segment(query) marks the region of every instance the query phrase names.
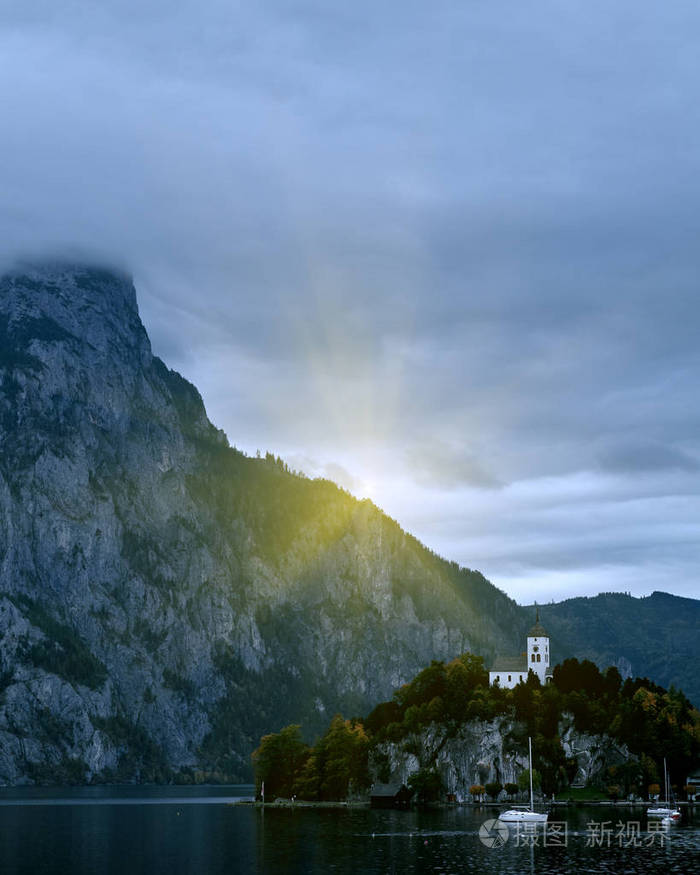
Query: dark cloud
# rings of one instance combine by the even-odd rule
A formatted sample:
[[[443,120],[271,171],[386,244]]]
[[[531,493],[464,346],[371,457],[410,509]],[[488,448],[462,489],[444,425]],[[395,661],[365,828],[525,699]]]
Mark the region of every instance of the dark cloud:
[[[662,471],[675,470],[693,472],[700,470],[700,461],[685,452],[661,444],[630,442],[631,443],[614,446],[602,452],[600,456],[601,467],[609,470],[630,473],[639,473],[647,471]]]
[[[24,254],[77,250],[133,270],[154,350],[200,386],[213,418],[239,447],[279,452],[315,476],[329,476],[373,500],[443,553],[481,570],[528,601],[557,586],[599,588],[664,589],[695,595],[697,558],[686,528],[697,524],[700,415],[696,404],[700,197],[698,11],[695,3],[550,3],[504,10],[482,3],[329,4],[307,0],[250,3],[10,2],[0,12],[0,91],[4,125],[0,145],[0,263]]]

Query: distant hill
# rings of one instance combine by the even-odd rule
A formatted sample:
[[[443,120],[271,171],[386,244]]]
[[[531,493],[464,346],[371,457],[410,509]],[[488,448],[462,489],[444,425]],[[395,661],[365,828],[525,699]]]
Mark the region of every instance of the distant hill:
[[[700,601],[655,591],[648,597],[636,598],[620,593],[603,593],[593,597],[581,597],[541,606],[540,613],[545,628],[559,644],[561,651],[552,648],[556,661],[562,661],[564,655],[593,660],[601,669],[615,664],[624,676],[647,677],[666,688],[679,687],[696,706],[700,705]]]

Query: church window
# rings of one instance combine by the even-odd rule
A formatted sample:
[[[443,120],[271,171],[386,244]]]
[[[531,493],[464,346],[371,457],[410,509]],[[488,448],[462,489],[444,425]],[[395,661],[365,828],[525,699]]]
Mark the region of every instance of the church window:
[[[537,662],[540,662],[541,661],[541,657],[540,654],[537,654]]]
[[[531,661],[534,663],[535,661],[535,655],[533,652]]]
[[[508,675],[508,681],[511,682],[512,678],[511,679],[511,675]]]

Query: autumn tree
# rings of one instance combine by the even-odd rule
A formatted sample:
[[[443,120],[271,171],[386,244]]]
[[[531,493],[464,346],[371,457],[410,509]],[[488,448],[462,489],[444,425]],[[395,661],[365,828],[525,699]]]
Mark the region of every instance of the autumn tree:
[[[306,782],[317,782],[319,798],[326,800],[344,800],[350,792],[367,788],[371,783],[368,766],[369,740],[361,722],[346,720],[340,715],[336,715],[332,720],[328,730],[314,747],[312,755],[313,761],[313,771],[311,764],[305,777]]]

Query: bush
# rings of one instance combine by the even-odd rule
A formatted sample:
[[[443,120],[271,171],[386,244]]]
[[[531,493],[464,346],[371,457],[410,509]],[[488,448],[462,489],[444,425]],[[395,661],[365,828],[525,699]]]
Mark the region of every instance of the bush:
[[[499,782],[490,782],[485,785],[485,792],[495,801],[502,790],[504,786]]]
[[[439,800],[444,792],[444,783],[440,774],[437,770],[428,768],[423,768],[418,771],[410,775],[407,782],[408,787],[413,791],[417,798],[418,803],[422,805]]]

